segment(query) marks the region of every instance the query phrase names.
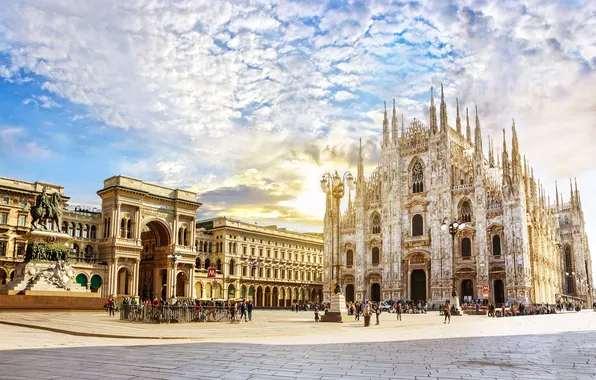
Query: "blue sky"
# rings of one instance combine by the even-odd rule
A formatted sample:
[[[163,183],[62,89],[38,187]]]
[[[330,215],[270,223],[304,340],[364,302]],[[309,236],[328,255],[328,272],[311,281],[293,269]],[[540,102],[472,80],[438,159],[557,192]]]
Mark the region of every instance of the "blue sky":
[[[202,217],[219,214],[280,224],[303,230],[320,230],[324,199],[318,188],[319,175],[334,168],[355,170],[358,139],[364,140],[367,173],[378,161],[383,101],[396,100],[399,114],[427,122],[429,88],[444,83],[450,124],[455,125],[455,97],[463,108],[478,105],[485,141],[491,135],[500,151],[502,127],[508,129],[515,116],[521,148],[554,201],[554,181],[558,179],[568,201],[568,177],[578,177],[589,234],[595,242],[596,204],[588,195],[596,192],[594,153],[596,149],[596,105],[592,94],[596,84],[596,11],[593,2],[511,1],[295,1],[260,0],[250,1],[103,2],[0,0],[0,145],[0,175],[32,181],[38,180],[62,184],[73,204],[98,205],[97,191],[106,177],[121,173],[168,186],[189,188],[201,194]]]

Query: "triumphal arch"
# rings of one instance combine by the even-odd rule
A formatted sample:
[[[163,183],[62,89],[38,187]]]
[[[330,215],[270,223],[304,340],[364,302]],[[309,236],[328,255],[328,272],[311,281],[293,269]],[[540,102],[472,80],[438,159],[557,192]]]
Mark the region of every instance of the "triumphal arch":
[[[102,198],[102,234],[99,246],[99,260],[108,265],[108,294],[126,295],[145,299],[162,298],[166,299],[175,294],[192,295],[194,279],[196,254],[193,243],[196,235],[196,213],[201,204],[197,202],[197,193],[179,189],[171,189],[129,177],[119,175],[105,179],[103,188],[96,193]]]

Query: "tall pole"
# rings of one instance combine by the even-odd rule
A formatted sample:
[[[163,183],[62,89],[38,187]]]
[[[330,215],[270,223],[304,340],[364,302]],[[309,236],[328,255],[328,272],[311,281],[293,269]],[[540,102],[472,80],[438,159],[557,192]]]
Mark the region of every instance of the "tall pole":
[[[336,199],[337,218],[336,229],[337,227],[336,236],[336,256],[337,254],[336,261],[336,291],[339,288],[341,294],[340,279],[339,277],[340,257],[339,253],[340,249],[340,209],[339,211],[340,203],[340,199],[338,196]]]
[[[456,297],[457,295],[456,287],[455,268],[456,268],[455,261],[456,258],[455,253],[455,233],[452,233],[452,284],[452,297]]]

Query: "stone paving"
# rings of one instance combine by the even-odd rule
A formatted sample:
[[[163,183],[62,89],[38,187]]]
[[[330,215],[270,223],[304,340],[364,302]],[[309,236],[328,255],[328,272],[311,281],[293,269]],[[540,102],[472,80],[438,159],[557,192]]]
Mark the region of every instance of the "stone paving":
[[[492,319],[477,317],[452,318],[452,323],[446,325],[435,315],[409,315],[409,325],[397,326],[391,315],[387,315],[380,326],[312,324],[323,329],[318,334],[300,333],[307,322],[295,322],[297,334],[274,337],[242,336],[223,339],[219,342],[198,342],[190,340],[142,340],[81,337],[0,324],[0,379],[166,379],[429,379],[596,379],[596,312],[569,313],[571,314]],[[272,322],[253,324],[255,332],[266,329]],[[344,343],[325,343],[325,341],[339,341]],[[230,330],[229,324],[220,328]]]

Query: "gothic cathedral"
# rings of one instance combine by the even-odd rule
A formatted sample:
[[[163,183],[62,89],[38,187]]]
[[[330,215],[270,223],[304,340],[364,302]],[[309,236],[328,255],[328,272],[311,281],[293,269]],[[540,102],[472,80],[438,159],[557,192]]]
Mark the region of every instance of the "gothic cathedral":
[[[527,304],[555,303],[559,301],[592,303],[592,268],[579,191],[571,185],[569,201],[565,203],[557,190],[556,201],[552,203],[524,158],[522,162],[515,126],[513,122],[511,147],[509,152],[504,129],[502,158],[496,157],[489,139],[488,160],[483,153],[480,121],[476,107],[473,134],[466,108],[465,136],[457,102],[456,129],[448,125],[446,107],[442,86],[438,121],[436,107],[431,87],[430,127],[415,119],[405,128],[402,115],[400,134],[394,101],[391,129],[385,105],[381,162],[369,177],[365,178],[361,146],[358,162],[355,200],[349,199],[346,213],[336,212],[337,206],[328,192],[324,222],[325,244],[325,299],[329,300],[332,263],[339,263],[339,280],[347,301],[370,300],[409,300],[436,303],[444,302],[455,289],[461,301],[489,299],[498,305],[515,301]],[[450,232],[448,226],[452,221],[464,225]],[[331,251],[338,252],[332,262]],[[336,217],[340,214],[339,231]]]

